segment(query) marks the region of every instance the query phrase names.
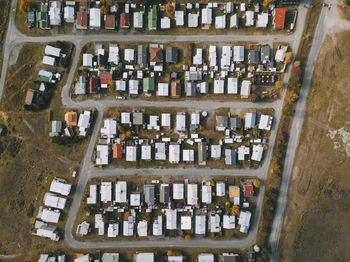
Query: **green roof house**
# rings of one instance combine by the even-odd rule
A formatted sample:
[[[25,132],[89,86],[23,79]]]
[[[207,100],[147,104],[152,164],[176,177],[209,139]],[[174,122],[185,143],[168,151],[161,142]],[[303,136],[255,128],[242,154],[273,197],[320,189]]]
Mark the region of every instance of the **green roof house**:
[[[157,5],[153,5],[151,9],[149,10],[148,17],[148,26],[149,30],[155,30],[157,29],[157,25],[158,11]]]
[[[146,92],[153,92],[155,89],[155,82],[154,77],[148,77],[143,79],[143,91]]]
[[[38,18],[37,16],[39,27],[42,29],[47,29],[49,28],[48,23],[48,5],[43,3],[42,3],[40,7],[40,11],[38,13]]]
[[[53,73],[45,70],[40,70],[38,75],[38,79],[39,81],[44,82],[50,83],[51,82],[53,77]]]

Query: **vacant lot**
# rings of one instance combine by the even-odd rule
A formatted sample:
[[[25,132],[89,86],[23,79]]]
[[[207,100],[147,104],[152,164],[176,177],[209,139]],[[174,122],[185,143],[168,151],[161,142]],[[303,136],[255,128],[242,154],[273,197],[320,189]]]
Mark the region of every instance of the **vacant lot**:
[[[36,113],[23,110],[24,97],[26,88],[30,87],[39,67],[38,61],[43,57],[43,45],[27,44],[19,53],[19,57],[9,69],[0,108],[0,124],[7,126],[7,135],[0,138],[0,196],[2,200],[0,204],[1,215],[0,220],[0,254],[17,254],[28,255],[39,252],[43,247],[53,248],[57,246],[50,241],[40,239],[31,235],[33,224],[44,194],[48,189],[52,179],[56,176],[64,178],[73,183],[75,182],[71,175],[73,170],[78,170],[87,142],[67,147],[56,145],[50,141],[48,134],[50,127],[50,115],[54,115],[61,111],[59,85],[55,93],[48,110]],[[60,83],[65,81],[65,75]]]
[[[349,123],[350,119],[348,102],[350,97],[350,66],[343,63],[338,58],[333,41],[328,37],[323,45],[317,62],[312,85],[308,99],[307,110],[299,147],[296,158],[291,185],[289,189],[289,199],[287,207],[284,231],[281,240],[281,260],[286,261],[349,261],[350,226],[348,222],[350,218],[350,181],[348,177],[350,166],[349,134],[350,128]],[[350,32],[339,34],[339,48],[344,58],[349,57],[349,49],[342,43],[347,43],[350,38]]]

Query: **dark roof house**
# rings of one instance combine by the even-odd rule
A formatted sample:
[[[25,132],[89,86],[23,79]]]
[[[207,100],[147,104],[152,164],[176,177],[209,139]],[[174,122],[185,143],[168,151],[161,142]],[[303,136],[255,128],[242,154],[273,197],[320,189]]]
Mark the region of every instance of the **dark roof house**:
[[[175,47],[167,47],[166,50],[166,63],[175,63],[175,65],[178,61],[178,49]]]

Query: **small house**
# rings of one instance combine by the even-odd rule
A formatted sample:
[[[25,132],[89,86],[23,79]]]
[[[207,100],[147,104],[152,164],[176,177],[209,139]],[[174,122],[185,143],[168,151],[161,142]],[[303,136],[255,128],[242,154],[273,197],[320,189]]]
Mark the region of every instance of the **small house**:
[[[148,18],[148,29],[151,30],[157,30],[158,16],[158,6],[156,5],[152,5],[154,6],[149,7]]]
[[[166,63],[170,63],[174,64],[178,63],[178,49],[175,47],[167,47],[166,50]]]
[[[76,28],[79,29],[87,29],[88,27],[88,13],[84,11],[79,11],[78,13],[77,11]]]
[[[105,28],[110,30],[114,30],[116,25],[116,19],[114,14],[107,14],[104,16],[105,24]]]
[[[26,94],[25,101],[25,105],[32,105],[34,103],[36,94],[36,91],[32,89],[29,89]]]
[[[206,233],[206,216],[204,215],[196,215],[195,218],[195,234],[198,235],[205,235]]]
[[[127,203],[127,182],[125,181],[117,181],[115,185],[115,202],[118,203]]]
[[[180,80],[175,80],[171,81],[171,96],[174,98],[180,98],[181,96],[181,85]]]
[[[169,146],[169,162],[172,164],[176,164],[180,162],[180,145],[176,143],[171,143]]]
[[[89,11],[89,25],[90,29],[100,29],[101,27],[101,13],[99,8],[90,8]]]

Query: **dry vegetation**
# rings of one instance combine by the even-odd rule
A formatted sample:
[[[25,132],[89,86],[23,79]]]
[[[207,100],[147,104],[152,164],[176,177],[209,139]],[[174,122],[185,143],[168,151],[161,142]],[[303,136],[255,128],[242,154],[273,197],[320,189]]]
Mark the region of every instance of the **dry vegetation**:
[[[344,126],[349,131],[346,122],[350,121],[348,103],[350,96],[349,85],[350,73],[349,66],[342,63],[338,58],[332,40],[328,37],[322,47],[314,74],[311,90],[308,98],[306,116],[301,136],[300,145],[296,154],[296,158],[291,185],[289,191],[289,199],[287,207],[286,219],[287,223],[282,235],[281,258],[285,261],[350,261],[348,244],[350,240],[348,233],[350,229],[348,222],[350,218],[349,206],[350,202],[349,192],[350,184],[347,173],[350,168],[350,162],[343,147],[334,150],[334,142],[327,135],[330,130],[338,129]],[[349,56],[349,49],[344,44],[338,45],[344,57]],[[339,39],[350,39],[350,33],[339,33]]]
[[[45,247],[56,249],[56,245],[51,242],[30,235],[39,206],[42,202],[44,194],[48,189],[52,179],[56,176],[64,178],[73,183],[75,182],[71,175],[73,170],[78,170],[87,142],[67,147],[60,146],[52,143],[48,136],[50,125],[50,116],[59,116],[64,112],[60,103],[60,89],[67,76],[61,79],[48,110],[34,113],[23,109],[24,99],[27,88],[33,85],[33,81],[36,77],[43,54],[43,45],[26,44],[20,52],[17,62],[9,68],[6,84],[0,106],[0,124],[4,124],[7,128],[7,135],[0,138],[0,195],[2,200],[0,204],[1,213],[0,220],[0,254],[15,254],[30,255]],[[58,227],[63,229],[63,222],[59,222]]]

